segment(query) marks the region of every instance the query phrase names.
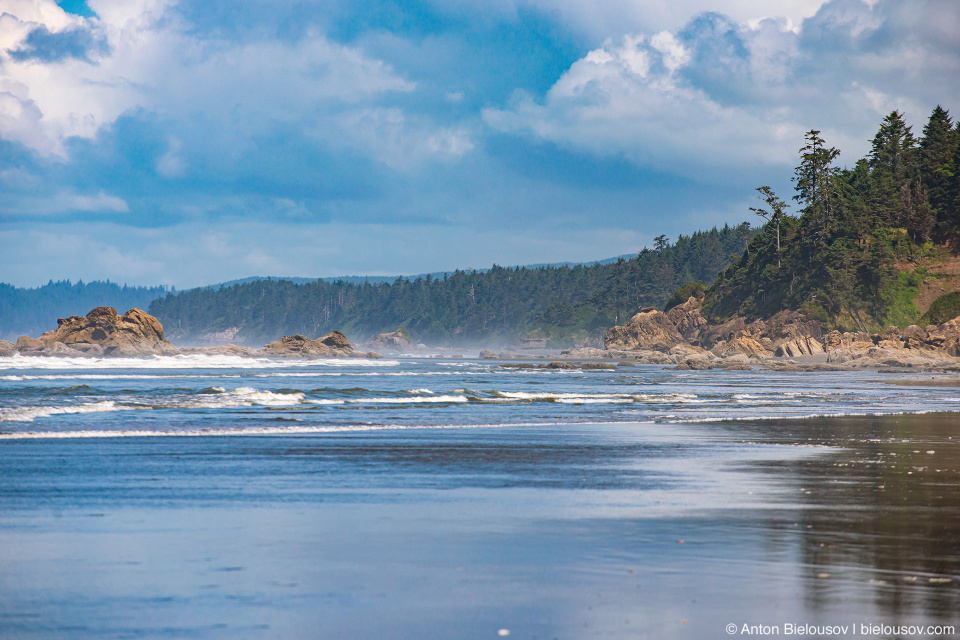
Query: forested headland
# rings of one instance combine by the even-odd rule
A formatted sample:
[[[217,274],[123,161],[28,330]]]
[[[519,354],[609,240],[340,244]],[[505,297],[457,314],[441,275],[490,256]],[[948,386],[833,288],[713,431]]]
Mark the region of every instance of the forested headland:
[[[761,319],[784,309],[798,310],[831,328],[866,331],[927,321],[916,302],[922,288],[948,292],[958,284],[942,266],[955,258],[960,240],[960,126],[955,126],[949,113],[938,105],[931,114],[918,139],[897,110],[885,117],[872,141],[870,153],[847,168],[838,167],[839,152],[815,130],[807,132],[794,175],[795,194],[791,198],[799,216],[790,215],[789,204],[766,186],[757,188],[759,201],[753,211],[767,221],[740,257],[727,267],[707,292],[703,310],[708,319],[717,323],[736,315]],[[935,307],[948,306],[946,298]]]
[[[512,345],[523,338],[537,339],[552,347],[598,344],[607,329],[633,315],[640,306],[662,306],[679,285],[694,281],[711,282],[734,255],[740,254],[755,231],[747,223],[680,236],[674,243],[659,235],[653,248],[642,249],[635,257],[603,264],[530,267],[494,267],[485,271],[455,271],[442,277],[400,278],[388,283],[318,281],[300,284],[282,280],[263,280],[214,289],[198,289],[169,294],[152,302],[148,310],[162,322],[171,340],[178,344],[223,341],[222,335],[237,343],[258,345],[288,334],[320,335],[341,329],[351,340],[361,341],[402,326],[417,341],[432,345]]]

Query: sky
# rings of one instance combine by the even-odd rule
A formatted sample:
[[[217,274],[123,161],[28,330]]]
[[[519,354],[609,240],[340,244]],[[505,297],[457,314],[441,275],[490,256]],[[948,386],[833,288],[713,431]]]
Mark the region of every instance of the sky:
[[[848,167],[865,154],[883,116],[898,108],[918,135],[937,103],[960,116],[960,4],[955,0],[468,0],[234,0],[229,3],[182,0],[0,0],[0,281],[26,287],[62,279],[189,287],[256,275],[292,276],[393,275],[506,265],[595,260],[638,251],[654,239],[751,220],[756,186],[771,185],[785,201],[793,195],[791,178],[805,130],[818,129]]]

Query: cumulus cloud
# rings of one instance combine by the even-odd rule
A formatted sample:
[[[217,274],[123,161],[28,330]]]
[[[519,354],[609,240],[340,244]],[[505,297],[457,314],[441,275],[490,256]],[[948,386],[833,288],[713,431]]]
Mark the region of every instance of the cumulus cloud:
[[[214,34],[197,34],[162,0],[90,0],[97,17],[83,18],[66,14],[51,0],[23,3],[18,0],[3,8],[4,36],[0,61],[0,137],[22,143],[40,154],[67,159],[66,140],[75,137],[91,139],[123,114],[140,110],[183,123],[198,116],[218,120],[232,128],[238,143],[281,125],[324,121],[350,123],[349,111],[357,109],[359,119],[383,94],[411,92],[417,85],[399,76],[385,62],[366,56],[361,50],[329,41],[323,34],[309,32],[292,43],[270,38],[241,42],[220,39]],[[174,148],[156,164],[159,173],[166,176],[182,175],[184,168]],[[454,143],[436,145],[436,155],[449,154]],[[432,135],[438,139],[451,138],[450,132],[440,131]]]
[[[730,173],[759,165],[786,165],[793,161],[804,130],[820,128],[829,142],[857,156],[865,151],[866,139],[884,114],[895,108],[906,109],[918,121],[937,103],[960,104],[960,86],[948,79],[960,72],[956,42],[960,41],[956,7],[947,0],[926,0],[922,8],[891,0],[868,4],[860,0],[830,0],[794,32],[785,20],[765,19],[751,25],[735,22],[717,13],[701,14],[676,31],[628,35],[608,41],[573,64],[542,98],[520,93],[508,108],[485,110],[484,119],[495,130],[516,133],[600,155],[618,155],[645,166],[726,179]]]

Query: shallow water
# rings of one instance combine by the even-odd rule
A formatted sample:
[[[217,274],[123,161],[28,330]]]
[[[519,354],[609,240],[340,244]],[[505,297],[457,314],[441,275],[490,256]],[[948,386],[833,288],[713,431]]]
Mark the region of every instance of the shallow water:
[[[609,372],[517,372],[471,362],[286,363],[132,362],[3,362],[0,382],[0,615],[1,638],[460,638],[517,637],[521,638],[739,638],[743,624],[785,628],[789,625],[844,625],[862,631],[859,625],[960,625],[960,414],[933,412],[956,406],[957,389],[891,386],[877,373],[676,372],[648,366]],[[409,398],[467,397],[403,403]],[[849,414],[844,417],[797,418],[816,414]],[[103,411],[72,412],[94,404]],[[949,632],[916,637],[955,637]]]

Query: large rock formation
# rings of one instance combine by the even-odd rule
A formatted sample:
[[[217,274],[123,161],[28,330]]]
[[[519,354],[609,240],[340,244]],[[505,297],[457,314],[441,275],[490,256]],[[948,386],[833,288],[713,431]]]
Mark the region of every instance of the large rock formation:
[[[772,368],[804,366],[809,368],[914,367],[954,370],[960,366],[960,317],[938,325],[923,328],[913,325],[902,330],[892,327],[881,333],[873,334],[861,332],[841,333],[837,331],[826,332],[820,323],[806,319],[798,311],[782,311],[767,319],[750,321],[742,317],[735,317],[721,324],[710,324],[701,313],[702,300],[692,296],[684,303],[673,307],[663,314],[647,307],[624,325],[613,328],[606,335],[605,344],[608,354],[636,358],[638,362],[661,363],[676,362],[680,367],[693,369],[761,362]],[[810,357],[805,361],[787,363],[802,356]]]
[[[614,327],[607,332],[604,338],[604,347],[609,350],[652,350],[665,352],[680,344],[685,344],[685,340],[668,316],[652,307],[647,307],[642,309],[624,325]]]
[[[424,348],[423,345],[414,345],[409,338],[409,334],[403,330],[399,329],[392,332],[379,334],[363,346],[379,352],[394,354],[399,354],[414,353],[420,351]]]
[[[363,353],[355,350],[343,334],[338,331],[334,331],[317,340],[308,339],[302,335],[286,336],[276,341],[269,343],[256,352],[258,356],[281,358],[310,358],[314,359],[325,358],[381,358],[379,354],[372,352]]]
[[[134,308],[121,316],[113,307],[97,307],[84,316],[74,316],[58,319],[58,328],[47,332],[36,338],[21,335],[16,344],[17,351],[25,355],[90,356],[138,357],[152,355],[174,355],[180,351],[165,339],[162,325],[156,318],[142,310]]]
[[[15,343],[4,340],[0,340],[0,357],[5,357],[14,355],[18,351]]]
[[[669,309],[666,314],[682,336],[691,344],[696,345],[700,343],[700,332],[708,325],[708,321],[704,318],[701,312],[702,304],[702,299],[691,295],[687,301]]]

